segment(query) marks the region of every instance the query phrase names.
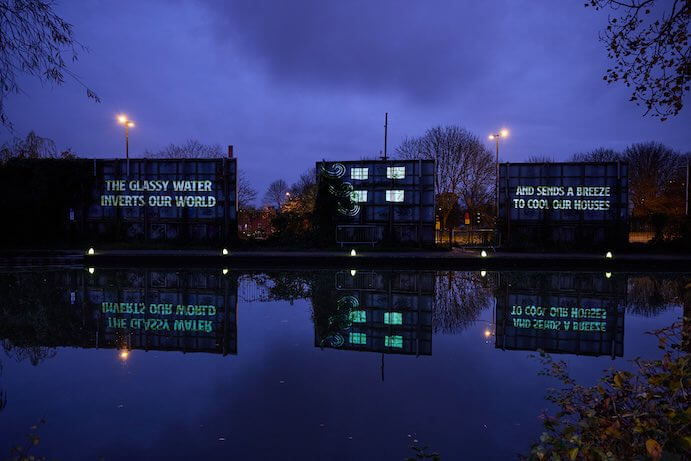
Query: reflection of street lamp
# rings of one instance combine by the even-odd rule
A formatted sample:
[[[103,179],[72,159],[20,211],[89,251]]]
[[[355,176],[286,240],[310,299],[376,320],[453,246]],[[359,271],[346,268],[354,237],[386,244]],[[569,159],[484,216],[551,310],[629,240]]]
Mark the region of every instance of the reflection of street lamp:
[[[499,198],[498,194],[499,178],[499,142],[500,138],[507,138],[509,133],[507,129],[502,129],[497,133],[489,135],[489,139],[495,141],[496,150],[495,173],[495,186],[496,206],[497,220],[499,215]]]
[[[117,117],[118,123],[125,125],[126,145],[126,150],[127,170],[127,174],[129,177],[129,151],[128,146],[129,132],[129,128],[135,125],[133,121],[128,119],[126,115],[122,114]]]
[[[129,355],[129,351],[126,349],[122,349],[119,355],[120,359],[124,361],[128,359]]]

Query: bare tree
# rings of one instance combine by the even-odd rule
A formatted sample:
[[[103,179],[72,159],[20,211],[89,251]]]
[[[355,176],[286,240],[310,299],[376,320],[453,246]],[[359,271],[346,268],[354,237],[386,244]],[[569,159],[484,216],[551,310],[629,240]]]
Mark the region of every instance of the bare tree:
[[[160,150],[156,152],[145,151],[145,156],[151,157],[168,158],[220,158],[224,157],[224,152],[219,144],[204,144],[197,140],[193,139],[190,139],[179,145],[172,143]]]
[[[289,191],[290,195],[290,199],[286,206],[290,205],[290,211],[305,215],[311,213],[314,209],[316,201],[317,183],[315,166],[305,172],[299,177],[298,181],[291,186]]]
[[[11,124],[4,110],[5,97],[12,93],[21,93],[18,81],[20,74],[27,74],[43,81],[59,85],[63,84],[66,74],[86,89],[87,97],[100,103],[99,97],[90,89],[83,84],[73,72],[69,70],[65,61],[65,55],[69,55],[69,60],[77,61],[78,52],[86,49],[74,39],[72,26],[54,12],[52,1],[32,0],[0,0],[0,124],[11,129]]]
[[[25,138],[14,138],[11,145],[7,143],[0,147],[0,162],[5,162],[12,158],[26,159],[49,158],[59,158],[64,159],[77,158],[70,148],[58,153],[54,142],[52,139],[40,136],[33,131],[30,131]]]
[[[469,272],[449,271],[445,272],[438,272],[435,276],[435,301],[433,315],[434,332],[459,332],[473,324],[478,318],[482,311],[491,305],[492,294],[490,289],[485,286],[480,275]]]
[[[690,51],[688,34],[691,3],[687,0],[588,0],[584,5],[599,10],[604,9],[611,10],[614,14],[608,16],[608,25],[600,35],[600,39],[606,46],[609,57],[615,65],[607,70],[603,78],[607,83],[621,82],[634,90],[629,100],[646,107],[644,115],[659,116],[661,121],[678,114],[682,110],[684,94],[689,91],[689,81],[691,77]]]
[[[577,153],[572,156],[572,161],[579,162],[610,162],[622,160],[622,154],[612,149],[606,148],[597,148],[589,152]]]
[[[638,216],[645,216],[653,214],[663,214],[667,215],[682,214],[684,207],[684,193],[686,160],[685,156],[660,143],[648,142],[630,145],[624,152],[624,159],[629,163],[629,182],[630,200],[633,205],[633,215]]]
[[[280,211],[287,198],[287,192],[289,192],[287,183],[284,180],[280,179],[272,182],[269,186],[265,194],[264,199],[264,203],[268,205],[273,206],[279,211]]]
[[[456,126],[439,126],[428,130],[422,137],[406,138],[396,150],[398,157],[408,159],[435,159],[435,192],[437,196],[444,193],[455,194],[466,208],[473,210],[488,206],[493,200],[495,169],[493,156],[480,139],[463,128]],[[453,203],[445,202],[437,205],[442,228],[447,228],[446,223],[453,210]]]
[[[240,209],[246,209],[252,206],[257,197],[257,191],[252,187],[250,182],[243,170],[239,170],[238,174],[237,195],[238,204]]]

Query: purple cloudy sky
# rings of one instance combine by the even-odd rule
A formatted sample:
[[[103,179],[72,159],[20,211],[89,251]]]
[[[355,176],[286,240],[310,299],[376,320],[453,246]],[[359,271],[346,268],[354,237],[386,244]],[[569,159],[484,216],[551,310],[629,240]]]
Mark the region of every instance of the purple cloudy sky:
[[[377,154],[383,147],[383,113],[389,111],[389,148],[391,152],[405,135],[418,135],[437,124],[460,124],[484,139],[493,130],[506,126],[512,133],[501,149],[501,158],[517,162],[531,155],[548,155],[562,160],[574,152],[602,146],[620,149],[633,142],[657,140],[683,151],[691,150],[691,107],[668,123],[641,116],[641,109],[628,102],[628,91],[620,86],[608,86],[600,79],[609,62],[597,35],[606,21],[606,13],[584,8],[582,1],[439,1],[387,0],[119,1],[61,2],[56,10],[74,26],[77,39],[91,49],[72,68],[103,99],[100,105],[87,99],[82,88],[72,82],[58,88],[23,79],[24,95],[11,95],[6,106],[19,137],[31,129],[55,140],[59,149],[70,147],[79,155],[101,157],[124,155],[124,133],[113,117],[123,111],[138,123],[131,134],[130,150],[134,156],[194,137],[205,143],[234,144],[240,164],[262,195],[269,182],[280,177],[292,182],[318,159],[354,159]],[[0,127],[0,142],[14,136]]]

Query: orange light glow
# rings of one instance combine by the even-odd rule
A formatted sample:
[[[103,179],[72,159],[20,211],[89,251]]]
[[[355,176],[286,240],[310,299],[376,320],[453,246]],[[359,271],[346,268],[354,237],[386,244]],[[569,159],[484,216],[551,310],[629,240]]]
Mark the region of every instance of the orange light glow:
[[[484,334],[487,339],[491,334],[492,333],[488,330],[486,330],[485,329]]]
[[[129,356],[129,351],[127,350],[122,350],[119,355],[121,360],[127,360]]]

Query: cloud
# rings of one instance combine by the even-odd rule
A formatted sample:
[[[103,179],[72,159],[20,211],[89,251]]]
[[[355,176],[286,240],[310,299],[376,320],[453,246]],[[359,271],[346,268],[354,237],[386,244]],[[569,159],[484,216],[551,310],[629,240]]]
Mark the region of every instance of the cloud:
[[[414,101],[439,101],[458,89],[471,87],[486,75],[494,58],[487,51],[498,39],[496,31],[482,25],[493,19],[489,9],[477,2],[467,2],[462,7],[456,2],[376,1],[356,1],[336,2],[316,0],[297,0],[286,2],[221,2],[212,0],[204,2],[212,12],[215,38],[221,43],[231,43],[264,70],[275,81],[303,87],[338,89],[349,91],[373,93],[381,92],[402,95]]]

